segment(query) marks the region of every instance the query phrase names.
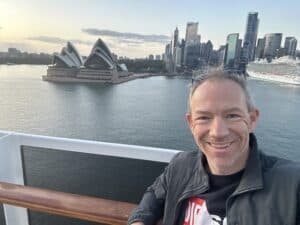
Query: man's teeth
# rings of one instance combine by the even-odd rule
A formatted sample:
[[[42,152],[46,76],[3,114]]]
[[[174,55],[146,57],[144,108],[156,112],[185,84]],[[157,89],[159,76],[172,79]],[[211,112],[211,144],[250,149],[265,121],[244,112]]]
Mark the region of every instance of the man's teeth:
[[[227,148],[231,145],[231,141],[230,143],[219,144],[213,143],[209,143],[212,147],[217,148],[224,149],[222,148]]]

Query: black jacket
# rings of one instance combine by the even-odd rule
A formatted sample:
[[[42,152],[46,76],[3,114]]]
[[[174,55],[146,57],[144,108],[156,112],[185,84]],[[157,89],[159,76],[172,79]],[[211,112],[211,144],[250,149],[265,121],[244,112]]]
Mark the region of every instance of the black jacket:
[[[226,206],[227,225],[300,225],[300,165],[294,162],[266,155],[258,151],[255,136],[250,133],[250,150],[244,173],[239,185],[232,195],[227,199]],[[147,190],[142,199],[139,205],[133,212],[128,221],[128,224],[138,221],[142,221],[147,225],[155,224],[159,219],[163,218],[163,225],[170,225],[178,224],[178,221],[184,200],[201,193],[209,191],[209,179],[202,162],[203,155],[199,150],[192,152],[183,152],[176,155],[172,160],[165,170]]]

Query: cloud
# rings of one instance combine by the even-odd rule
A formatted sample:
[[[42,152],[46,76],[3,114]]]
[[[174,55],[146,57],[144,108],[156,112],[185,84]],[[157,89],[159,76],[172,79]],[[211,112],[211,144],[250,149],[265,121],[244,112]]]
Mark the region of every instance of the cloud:
[[[92,45],[94,43],[90,41],[86,41],[75,39],[64,39],[59,37],[43,36],[38,36],[36,37],[29,37],[26,39],[30,40],[39,41],[48,43],[57,44],[64,44],[68,42],[69,41],[75,44]]]
[[[170,41],[170,37],[163,35],[159,35],[151,34],[153,35],[148,35],[133,33],[123,33],[115,31],[109,30],[104,30],[92,28],[85,28],[87,29],[82,29],[82,32],[84,32],[90,35],[94,35],[98,36],[100,35],[112,37],[119,39],[124,42],[128,43],[139,44],[143,42],[156,42],[165,44],[166,43]]]
[[[137,40],[133,40],[123,39],[125,38],[119,40],[122,41],[124,43],[133,44],[137,45],[145,43],[142,41]]]
[[[73,39],[69,41],[75,44],[89,45],[93,45],[95,43],[91,41],[85,41],[77,39]]]

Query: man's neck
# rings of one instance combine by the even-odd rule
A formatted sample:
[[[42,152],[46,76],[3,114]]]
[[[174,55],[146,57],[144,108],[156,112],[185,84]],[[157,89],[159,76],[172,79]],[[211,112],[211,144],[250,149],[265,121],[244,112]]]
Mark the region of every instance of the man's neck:
[[[245,159],[241,159],[238,165],[230,166],[223,166],[225,167],[220,166],[216,167],[215,165],[210,165],[208,161],[206,167],[206,168],[211,174],[216,175],[231,175],[236,173],[244,169],[246,165],[247,159],[247,158]]]

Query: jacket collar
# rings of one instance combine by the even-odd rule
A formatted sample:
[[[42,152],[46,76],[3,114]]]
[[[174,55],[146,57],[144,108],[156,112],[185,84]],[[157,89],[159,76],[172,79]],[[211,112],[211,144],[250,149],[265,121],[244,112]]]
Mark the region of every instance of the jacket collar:
[[[239,185],[234,194],[238,194],[244,192],[253,190],[262,189],[263,187],[263,183],[262,166],[260,156],[260,154],[258,150],[257,141],[255,135],[252,133],[250,133],[250,138],[249,147],[250,149],[249,154],[244,173],[241,180]]]
[[[249,191],[255,190],[263,188],[263,181],[262,168],[259,151],[258,150],[256,136],[252,133],[250,133],[249,137],[249,155],[246,163],[245,170],[239,185],[233,194],[234,195]],[[206,171],[206,165],[205,161],[206,161],[205,157],[200,150],[198,152],[198,156],[197,163],[195,163],[195,167],[192,174],[190,178],[190,182],[185,189],[184,193],[192,193],[201,194],[209,189],[209,177]]]

